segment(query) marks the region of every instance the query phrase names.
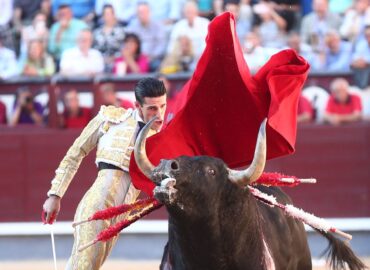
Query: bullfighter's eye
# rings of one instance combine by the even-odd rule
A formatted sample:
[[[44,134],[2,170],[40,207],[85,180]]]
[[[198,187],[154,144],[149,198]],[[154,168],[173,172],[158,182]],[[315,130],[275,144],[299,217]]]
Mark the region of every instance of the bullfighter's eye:
[[[212,175],[213,177],[216,173],[214,169],[213,169],[208,169],[208,174]]]

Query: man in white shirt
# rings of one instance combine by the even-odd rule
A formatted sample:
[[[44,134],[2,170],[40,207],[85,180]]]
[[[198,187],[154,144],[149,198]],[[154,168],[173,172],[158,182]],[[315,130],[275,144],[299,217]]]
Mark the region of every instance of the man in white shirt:
[[[81,75],[91,76],[103,72],[104,68],[104,62],[102,54],[98,50],[90,48],[92,47],[93,37],[91,31],[87,29],[81,31],[78,37],[77,43],[77,47],[72,48],[67,50],[62,54],[60,66],[60,73],[64,75],[70,76]]]
[[[191,39],[193,47],[195,50],[196,59],[198,59],[202,53],[206,45],[205,40],[208,32],[208,28],[209,20],[198,16],[199,13],[197,4],[193,1],[187,1],[184,7],[184,14],[185,18],[177,22],[173,27],[170,37],[168,48],[168,53],[172,52],[175,44],[178,37],[186,35]]]
[[[17,75],[17,63],[16,59],[15,52],[10,49],[5,47],[4,44],[4,39],[5,39],[4,35],[0,34],[0,80],[8,78],[12,76]]]

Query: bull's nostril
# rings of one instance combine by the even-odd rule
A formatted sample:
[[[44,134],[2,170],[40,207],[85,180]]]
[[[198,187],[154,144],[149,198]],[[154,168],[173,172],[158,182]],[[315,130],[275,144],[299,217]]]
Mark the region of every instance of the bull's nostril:
[[[177,161],[172,161],[171,164],[171,169],[174,170],[179,170],[179,165]]]

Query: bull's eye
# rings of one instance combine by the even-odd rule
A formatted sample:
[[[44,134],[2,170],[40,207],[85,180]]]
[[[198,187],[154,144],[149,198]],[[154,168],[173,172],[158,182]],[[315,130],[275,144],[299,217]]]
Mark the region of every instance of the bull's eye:
[[[208,174],[212,175],[213,177],[216,173],[214,169],[213,169],[208,169]]]

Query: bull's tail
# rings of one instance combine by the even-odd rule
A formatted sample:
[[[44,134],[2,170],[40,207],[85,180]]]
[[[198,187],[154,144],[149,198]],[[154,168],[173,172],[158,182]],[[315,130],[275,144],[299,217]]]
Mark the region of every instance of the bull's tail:
[[[326,255],[332,269],[346,269],[346,265],[350,270],[362,270],[368,268],[364,264],[354,253],[347,243],[337,238],[330,233],[327,233],[320,230],[315,230],[328,239],[329,245],[325,251],[324,251],[323,255]]]

